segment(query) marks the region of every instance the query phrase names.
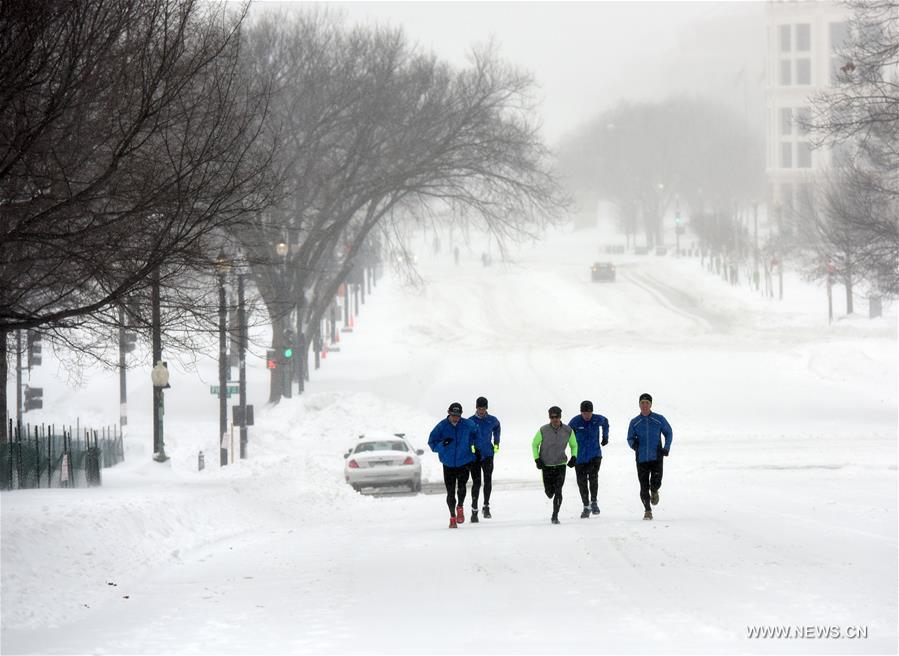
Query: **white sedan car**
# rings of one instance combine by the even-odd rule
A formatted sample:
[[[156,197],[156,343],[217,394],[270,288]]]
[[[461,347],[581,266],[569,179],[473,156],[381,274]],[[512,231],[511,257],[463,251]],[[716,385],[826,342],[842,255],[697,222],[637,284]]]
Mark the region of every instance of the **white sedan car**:
[[[416,450],[405,438],[403,433],[395,434],[376,434],[360,435],[357,443],[344,454],[345,461],[345,480],[357,491],[365,487],[408,486],[413,493],[421,490],[421,462],[419,456],[425,453],[420,449]]]

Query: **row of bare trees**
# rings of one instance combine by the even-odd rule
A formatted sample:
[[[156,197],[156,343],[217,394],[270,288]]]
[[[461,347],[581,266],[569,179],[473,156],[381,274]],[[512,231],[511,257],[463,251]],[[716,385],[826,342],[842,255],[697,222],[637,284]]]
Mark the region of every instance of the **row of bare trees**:
[[[532,79],[502,62],[490,47],[472,54],[469,66],[458,71],[428,54],[419,52],[398,29],[344,29],[332,13],[265,14],[247,32],[245,53],[254,76],[273,80],[272,123],[281,135],[277,164],[282,193],[273,207],[230,231],[237,249],[253,264],[253,278],[273,325],[273,348],[279,350],[291,337],[304,356],[329,305],[367,246],[405,248],[396,242],[402,226],[414,217],[420,220],[438,213],[470,219],[500,238],[514,236],[555,213],[565,202],[549,169],[549,156],[532,118]],[[276,401],[282,393],[284,369],[272,370],[270,401]],[[284,258],[272,260],[275,244],[283,242],[290,246]]]
[[[829,275],[822,262],[830,263],[847,290],[847,313],[853,312],[853,287],[863,281],[869,285],[871,294],[895,297],[899,292],[899,3],[895,0],[852,0],[846,4],[851,11],[850,38],[839,54],[844,63],[839,70],[837,84],[814,97],[813,110],[803,126],[810,134],[813,145],[834,148],[833,166],[818,179],[815,208],[802,228],[812,238],[804,250],[807,262],[806,271],[811,278]]]
[[[662,219],[675,205],[689,216],[693,227],[702,230],[701,217],[733,217],[735,205],[750,206],[764,196],[764,152],[761,137],[753,134],[746,123],[726,108],[705,99],[679,97],[663,101],[624,103],[606,111],[567,139],[560,149],[560,166],[583,208],[593,207],[599,199],[611,202],[616,209],[620,228],[631,241],[642,230],[647,247],[662,243]],[[725,233],[711,228],[699,235],[707,247],[720,252],[728,247]]]
[[[36,328],[83,354],[106,360],[123,306],[129,328],[147,331],[151,322],[149,296],[155,277],[163,291],[162,325],[167,341],[188,350],[202,347],[215,327],[215,262],[221,255],[244,268],[279,348],[293,338],[305,356],[314,330],[363,252],[397,245],[404,225],[440,215],[478,224],[499,237],[515,236],[554,216],[565,205],[533,118],[532,79],[504,64],[491,47],[473,53],[470,64],[458,70],[420,51],[399,30],[344,27],[340,17],[326,11],[248,14],[197,0],[89,0],[78,3],[4,3],[0,16],[0,378],[7,380],[7,337],[12,331]],[[273,371],[271,401],[279,400],[285,382]],[[0,417],[5,425],[6,385],[0,386]]]

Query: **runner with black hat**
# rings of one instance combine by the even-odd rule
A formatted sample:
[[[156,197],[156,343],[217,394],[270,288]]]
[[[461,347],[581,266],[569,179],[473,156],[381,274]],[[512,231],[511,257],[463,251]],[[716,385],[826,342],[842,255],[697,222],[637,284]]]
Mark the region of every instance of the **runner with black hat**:
[[[552,524],[559,524],[558,514],[561,506],[566,465],[573,468],[577,462],[578,446],[573,429],[561,422],[561,409],[557,406],[551,406],[548,412],[550,422],[538,429],[532,443],[532,449],[537,469],[541,468],[545,494],[553,501]],[[570,448],[571,452],[570,460],[566,455],[566,447]]]
[[[478,434],[475,446],[475,459],[471,466],[472,491],[471,489],[472,500],[471,523],[478,523],[478,503],[483,473],[484,502],[483,513],[484,518],[491,518],[490,507],[490,500],[492,488],[492,476],[494,465],[494,456],[499,451],[500,443],[501,426],[499,420],[494,416],[488,413],[488,401],[485,397],[481,396],[476,399],[476,413],[469,418],[477,426]]]
[[[576,478],[583,505],[583,509],[580,518],[589,518],[591,514],[597,515],[601,512],[598,503],[598,473],[600,469],[602,460],[602,446],[608,445],[609,431],[609,424],[607,418],[601,415],[593,413],[593,403],[589,400],[583,400],[580,405],[580,414],[573,417],[568,423],[575,433],[578,445],[578,460],[575,468]]]
[[[644,520],[653,520],[653,515],[650,504],[655,505],[659,504],[659,489],[662,483],[663,465],[663,457],[668,457],[673,437],[672,429],[665,417],[651,411],[652,397],[649,393],[642,393],[639,398],[640,414],[630,421],[627,436],[628,445],[635,451],[635,455],[638,479],[640,484],[640,498],[644,506]],[[661,441],[661,435],[665,436],[664,447]]]
[[[446,419],[439,422],[431,432],[428,443],[432,451],[437,453],[442,464],[447,495],[446,499],[450,514],[449,528],[457,528],[464,520],[464,504],[470,464],[474,459],[475,444],[477,428],[473,422],[462,417],[462,407],[460,403],[454,402],[449,405]]]

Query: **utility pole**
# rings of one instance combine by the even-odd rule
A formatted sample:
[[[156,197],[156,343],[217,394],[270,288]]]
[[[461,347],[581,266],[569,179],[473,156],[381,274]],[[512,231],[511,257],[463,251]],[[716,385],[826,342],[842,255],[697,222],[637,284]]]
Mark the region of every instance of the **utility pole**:
[[[152,345],[154,368],[162,363],[161,327],[160,290],[160,275],[158,265],[152,275],[151,303]],[[163,416],[164,408],[163,386],[154,383],[153,388],[153,458],[158,462],[163,462],[168,459],[164,450]]]
[[[23,386],[22,379],[22,349],[21,330],[16,330],[16,353],[17,359],[16,374],[17,426],[22,427],[23,404],[22,393]]]
[[[119,323],[119,380],[120,402],[120,430],[124,432],[127,422],[127,395],[126,372],[126,354],[125,319],[125,311],[123,305],[119,305],[118,311]]]
[[[228,452],[225,439],[227,431],[227,341],[226,328],[227,314],[225,286],[226,282],[225,273],[222,269],[227,265],[221,255],[218,279],[219,283],[219,406],[219,433],[220,455],[220,466],[226,466],[228,462]]]
[[[238,356],[239,378],[239,404],[241,409],[240,436],[240,459],[247,459],[246,396],[246,349],[248,341],[245,305],[245,273],[239,273],[237,278],[238,282]]]

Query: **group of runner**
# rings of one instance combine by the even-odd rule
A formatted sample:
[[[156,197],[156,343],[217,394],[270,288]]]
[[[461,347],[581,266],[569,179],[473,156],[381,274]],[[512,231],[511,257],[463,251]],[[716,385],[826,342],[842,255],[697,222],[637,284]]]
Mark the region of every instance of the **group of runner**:
[[[501,427],[499,420],[488,412],[488,401],[484,396],[476,398],[476,413],[467,419],[462,417],[462,405],[457,402],[450,403],[446,418],[438,423],[431,432],[428,443],[442,463],[450,518],[449,528],[456,528],[465,521],[464,506],[469,476],[472,480],[471,523],[479,523],[478,504],[482,483],[484,494],[483,517],[491,519],[490,502],[494,456],[500,450]],[[598,474],[602,460],[602,447],[608,445],[609,425],[607,418],[593,412],[593,402],[586,400],[580,403],[580,413],[563,425],[561,419],[562,411],[557,405],[548,409],[549,422],[538,429],[532,441],[532,450],[536,467],[541,471],[545,494],[552,500],[551,524],[558,524],[566,469],[574,468],[583,507],[580,517],[585,519],[601,513],[598,503]],[[630,421],[627,433],[627,445],[634,451],[641,498],[644,508],[644,520],[653,520],[652,506],[658,504],[663,471],[663,459],[669,455],[673,436],[671,427],[665,417],[652,411],[652,396],[644,392],[639,397],[640,414]]]

